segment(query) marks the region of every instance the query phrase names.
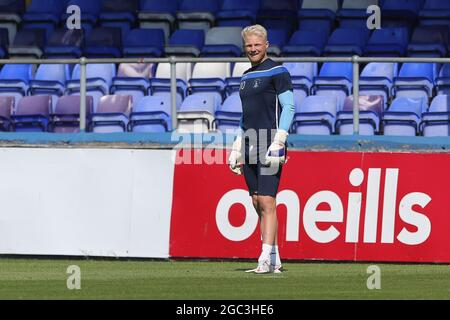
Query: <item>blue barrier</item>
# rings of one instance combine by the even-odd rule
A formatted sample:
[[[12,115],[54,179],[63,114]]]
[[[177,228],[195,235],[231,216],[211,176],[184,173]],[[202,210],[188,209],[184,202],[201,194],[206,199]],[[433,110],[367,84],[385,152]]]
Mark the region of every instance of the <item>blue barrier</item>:
[[[96,145],[108,148],[142,148],[171,149],[183,142],[188,144],[192,142],[198,147],[215,147],[221,149],[225,146],[230,148],[235,136],[217,133],[197,134],[148,133],[112,133],[108,134],[88,133],[65,134],[51,133],[0,133],[0,146],[6,147],[13,146],[50,147],[54,146],[61,147],[70,147]],[[329,136],[312,136],[291,134],[288,139],[288,144],[291,150],[336,151],[359,151],[416,152],[420,151],[429,152],[450,152],[450,137],[423,137],[371,136],[350,135],[346,136],[333,135]]]

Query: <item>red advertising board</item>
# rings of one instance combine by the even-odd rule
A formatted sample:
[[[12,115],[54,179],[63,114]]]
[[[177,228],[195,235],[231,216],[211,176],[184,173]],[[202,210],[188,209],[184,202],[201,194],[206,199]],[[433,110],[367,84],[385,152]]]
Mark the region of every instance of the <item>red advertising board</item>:
[[[288,163],[284,167],[277,199],[277,213],[279,221],[278,240],[282,259],[414,262],[450,262],[450,154],[340,152],[310,152],[290,151]],[[258,258],[261,246],[258,218],[252,206],[243,177],[234,175],[225,164],[180,164],[175,165],[174,188],[170,240],[170,257],[222,258]]]

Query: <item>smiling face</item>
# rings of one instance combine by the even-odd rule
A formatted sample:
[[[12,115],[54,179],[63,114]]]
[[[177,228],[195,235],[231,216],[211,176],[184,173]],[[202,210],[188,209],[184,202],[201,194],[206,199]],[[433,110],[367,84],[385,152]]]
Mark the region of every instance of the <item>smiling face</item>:
[[[254,34],[249,34],[244,37],[244,48],[246,55],[250,61],[253,66],[257,65],[264,61],[267,57],[267,50],[269,46],[268,41],[264,37]]]

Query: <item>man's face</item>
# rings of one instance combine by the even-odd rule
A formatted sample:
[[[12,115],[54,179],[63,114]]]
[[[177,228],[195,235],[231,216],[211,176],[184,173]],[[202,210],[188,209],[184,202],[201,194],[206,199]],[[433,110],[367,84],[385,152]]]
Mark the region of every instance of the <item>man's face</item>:
[[[266,56],[267,48],[268,50],[269,45],[268,41],[265,41],[263,37],[256,35],[250,34],[245,37],[244,46],[245,53],[252,64],[257,64],[261,62]]]

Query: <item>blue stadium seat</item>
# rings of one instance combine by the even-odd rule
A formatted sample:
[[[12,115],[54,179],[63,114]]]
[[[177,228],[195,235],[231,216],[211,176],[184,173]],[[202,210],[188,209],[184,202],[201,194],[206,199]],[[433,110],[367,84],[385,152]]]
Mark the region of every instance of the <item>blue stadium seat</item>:
[[[221,132],[233,134],[238,130],[242,114],[242,103],[239,94],[236,92],[226,98],[224,102],[218,109],[215,114],[215,127]]]
[[[71,29],[61,28],[54,31],[49,40],[46,47],[44,49],[44,57],[47,58],[81,58],[84,47],[84,37],[85,33],[83,29]]]
[[[397,97],[424,97],[427,99],[434,95],[434,86],[435,80],[438,74],[437,68],[437,64],[433,63],[404,63],[400,69],[398,77],[394,78],[393,95]]]
[[[380,5],[379,0],[343,0],[342,9],[338,13],[338,18],[340,23],[340,27],[349,28],[366,28],[367,19],[369,18],[370,14],[367,13],[367,7],[374,5]]]
[[[410,32],[415,24],[416,24],[423,0],[390,0],[388,1],[384,1],[381,8],[382,12],[382,20],[381,18],[383,28],[400,27],[406,27]]]
[[[288,32],[284,29],[267,29],[268,39],[269,43],[269,47],[266,53],[270,56],[281,56],[283,47],[288,43],[289,37]]]
[[[384,105],[384,109],[387,109],[387,104],[390,100],[391,96],[391,91],[394,79],[398,74],[398,63],[383,63],[373,62],[366,65],[363,70],[360,76],[359,87],[359,91],[361,95],[379,95],[383,96]]]
[[[328,40],[328,42],[324,49],[323,56],[352,56],[354,55],[363,56],[365,52],[365,46],[367,42],[368,38],[368,28],[359,29],[355,29],[337,28],[332,34]]]
[[[236,77],[241,78],[245,71],[249,70],[251,67],[251,63],[249,62],[236,62],[238,63],[234,63],[232,74],[232,77]]]
[[[294,101],[297,108],[299,107],[303,99],[310,94],[310,91],[313,83],[313,79],[318,75],[318,63],[284,63],[284,65],[291,75],[291,79],[293,87],[294,97]]]
[[[327,34],[321,31],[297,30],[291,37],[289,41],[288,45],[283,47],[283,56],[303,56],[307,57],[316,56],[321,56],[323,52],[327,39]]]
[[[13,131],[20,132],[44,132],[48,131],[49,117],[52,105],[52,96],[27,96],[29,97],[24,97],[17,103],[13,114],[11,117],[11,123]]]
[[[128,127],[129,118],[132,107],[132,97],[127,95],[106,95],[101,98],[96,109],[92,115],[91,128],[93,132],[99,133],[103,133],[126,132]]]
[[[7,55],[7,48],[9,45],[9,38],[8,29],[4,28],[0,28],[0,59],[2,59],[6,57]]]
[[[298,12],[298,17],[300,21],[299,28],[304,30],[306,28],[309,30],[313,29],[317,30],[322,29],[326,30],[328,34],[333,28],[336,22],[337,14],[339,7],[339,0],[303,0],[301,8]]]
[[[434,0],[426,0],[423,7],[419,14],[420,24],[423,25],[443,25],[448,26],[450,23],[450,1]]]
[[[235,93],[239,93],[241,82],[241,76],[242,78],[244,72],[251,68],[251,63],[249,62],[237,62],[239,63],[234,63],[233,69],[231,77],[227,77],[225,80],[225,93],[226,97],[227,97]]]
[[[326,19],[331,21],[335,21],[337,13],[340,7],[339,0],[303,0],[301,7],[298,13],[299,18],[303,18]]]
[[[437,95],[433,100],[428,111],[422,113],[422,121],[420,124],[420,130],[424,136],[450,136],[450,96],[446,95]]]
[[[195,93],[185,98],[178,111],[177,117],[178,121],[178,132],[203,133],[207,132],[213,128],[213,123],[215,119],[215,113],[221,103],[217,98],[217,96],[211,95],[207,95],[203,93]]]
[[[292,130],[293,133],[308,135],[329,135],[333,133],[338,107],[336,97],[331,95],[327,95],[325,96],[309,96],[305,98],[297,109],[293,119]]]
[[[200,93],[204,96],[214,96],[218,104],[217,106],[222,103],[222,101],[225,96],[225,79],[229,77],[230,73],[230,67],[229,63],[209,63],[196,63],[193,69],[192,78],[188,81],[189,85],[189,91],[191,94]]]
[[[54,32],[55,28],[56,27],[50,24],[46,25],[47,24],[37,24],[39,23],[34,24],[30,23],[31,24],[25,24],[20,30],[32,29],[33,30],[35,29],[39,31],[44,31],[44,43],[46,43],[47,39],[49,39],[51,35]]]
[[[326,39],[328,39],[330,35],[333,28],[330,25],[329,21],[325,20],[319,20],[321,19],[316,20],[312,19],[308,19],[306,20],[301,20],[299,23],[299,30],[312,31],[317,32],[321,32],[325,34]]]
[[[443,64],[439,72],[439,74],[435,81],[436,85],[436,93],[439,95],[443,94],[448,95],[450,94],[450,64],[446,63],[444,64]]]
[[[180,6],[177,15],[178,24],[180,29],[201,29],[205,31],[205,33],[213,26],[215,25],[215,14],[219,11],[221,2],[218,0],[211,0],[207,1],[201,0],[181,0]]]
[[[165,96],[170,99],[171,92],[170,73],[170,63],[159,63],[156,69],[155,77],[151,79],[150,86],[150,94],[157,96]],[[177,108],[179,107],[184,99],[187,95],[187,82],[191,72],[190,70],[191,68],[190,63],[176,63],[177,93]]]
[[[359,135],[373,135],[379,132],[380,128],[380,121],[384,108],[383,96],[365,96],[361,95],[359,98]],[[341,135],[352,135],[354,130],[353,129],[354,124],[353,117],[353,96],[348,96],[345,101],[342,110],[338,111],[335,127],[337,132]]]
[[[89,58],[120,58],[122,55],[122,34],[119,28],[107,27],[98,27],[100,28],[95,28],[87,38],[86,41],[86,45],[84,51],[85,56]]]
[[[258,11],[257,18],[257,23],[258,23],[266,27],[266,29],[281,29],[286,30],[288,38],[293,31],[297,29],[297,20],[296,13],[298,9],[298,1],[284,0],[261,0],[260,10]]]
[[[396,57],[405,56],[407,48],[409,36],[407,28],[383,28],[374,30],[366,46],[366,56],[385,57]]]
[[[204,45],[205,39],[204,30],[197,30],[179,29],[174,32],[171,36],[169,40],[169,44],[165,48],[166,55],[185,56],[197,57],[199,56]]]
[[[222,6],[220,11],[216,14],[217,22],[217,26],[232,26],[245,27],[254,24],[256,20],[257,13],[259,9],[260,5],[260,0],[248,0],[244,1],[238,0],[223,0]]]
[[[353,74],[352,63],[340,62],[325,62],[320,71],[319,76],[314,78],[314,83],[311,89],[311,94],[323,95],[327,95],[331,94],[337,97],[338,108],[341,108],[345,99],[350,93],[352,89],[352,76]]]
[[[3,13],[12,13],[14,12],[20,15],[24,13],[25,11],[25,1],[23,0],[0,0],[0,12]]]
[[[23,24],[32,24],[36,26],[38,25],[44,28],[54,28],[60,24],[60,19],[62,15],[65,11],[67,7],[67,0],[33,0],[28,7],[26,12],[23,16]]]
[[[242,27],[212,27],[206,34],[205,40],[205,44],[202,49],[201,56],[208,57],[238,57],[242,56],[242,35],[241,37]]]
[[[8,31],[8,42],[13,43],[17,30],[19,26],[22,21],[22,16],[25,11],[25,0],[0,0],[0,28],[6,28]]]
[[[50,122],[47,129],[51,132],[60,133],[75,133],[80,132],[80,96],[63,96],[59,98],[58,97],[54,111],[50,116]],[[86,96],[86,129],[90,128],[90,122],[93,111],[93,100],[92,96]]]
[[[157,96],[166,97],[170,99],[171,95],[171,82],[170,78],[162,78],[156,77],[150,80],[150,95]],[[177,88],[177,95],[176,99],[177,107],[178,108],[187,95],[188,90],[188,86],[185,81],[178,78],[176,82]]]
[[[104,27],[120,28],[122,32],[122,39],[125,39],[128,33],[136,23],[138,11],[139,11],[139,0],[129,0],[125,1],[121,0],[102,0],[102,7],[101,12],[99,18],[100,25]]]
[[[32,78],[32,65],[26,64],[8,64],[4,65],[0,72],[0,96],[11,96],[15,98],[15,104],[17,105],[21,98],[27,95],[28,88],[29,82]]]
[[[383,113],[382,120],[383,134],[391,136],[416,136],[419,132],[419,125],[421,121],[422,113],[427,110],[428,106],[425,98],[414,98],[401,97],[394,99],[388,110]]]
[[[53,108],[56,104],[58,97],[64,95],[65,89],[65,85],[66,81],[70,79],[70,75],[69,66],[64,64],[43,64],[39,66],[33,79],[29,81],[29,86],[28,95],[48,95],[52,96]]]
[[[129,95],[133,97],[133,102],[136,106],[144,96],[147,96],[150,88],[150,80],[152,77],[153,64],[135,63],[121,63],[118,69],[117,76],[113,78],[112,84],[110,89],[110,93],[112,94]]]
[[[99,18],[101,7],[101,0],[68,0],[67,7],[74,5],[79,7],[81,11],[81,26],[88,35],[92,29],[96,26]],[[62,16],[62,21],[67,21],[71,14],[64,12]]]
[[[124,42],[123,53],[123,57],[161,57],[164,52],[165,38],[164,33],[162,29],[134,29],[129,32]]]
[[[291,79],[294,83],[296,80],[300,80],[309,88],[312,84],[313,78],[318,75],[318,64],[313,62],[286,62],[282,64],[284,65],[291,75]]]
[[[163,1],[153,0],[141,0],[140,9],[138,16],[139,24],[141,28],[146,28],[157,29],[159,28],[164,30],[165,38],[167,42],[171,33],[175,30],[176,16],[178,9],[178,0],[167,0]]]
[[[269,12],[270,11],[281,11],[279,12],[288,11],[296,11],[299,9],[298,5],[301,4],[301,1],[279,0],[261,0],[260,3],[259,10],[260,8],[260,13],[265,13],[266,11],[270,14],[273,14],[278,15],[278,13]]]
[[[93,96],[94,102],[94,113],[96,110],[98,102],[102,96],[109,94],[109,90],[112,83],[112,79],[116,76],[116,68],[115,64],[88,64],[86,68],[86,78],[87,76],[86,90],[87,94]],[[74,68],[72,75],[71,80],[67,81],[66,85],[66,89],[67,94],[72,95],[79,95],[80,89],[80,66],[78,63]]]
[[[235,93],[239,93],[240,89],[241,81],[241,76],[237,77],[229,77],[225,79],[225,98]]]
[[[133,132],[165,132],[172,131],[171,116],[171,105],[169,97],[159,96],[147,96],[142,99],[136,104],[134,104],[133,111],[130,115],[130,118],[128,126],[128,131]]]
[[[410,43],[408,46],[408,56],[415,57],[444,57],[447,55],[447,51],[449,43],[449,30],[448,26],[420,26],[415,29],[412,36]]]
[[[42,57],[44,48],[46,43],[46,31],[43,29],[21,29],[16,35],[15,39],[13,44],[9,46],[8,51],[9,57],[14,58],[36,58],[38,59]]]
[[[15,102],[14,101],[14,97],[6,96],[0,96],[0,131],[5,132],[10,131],[11,129],[11,117],[14,107]]]

